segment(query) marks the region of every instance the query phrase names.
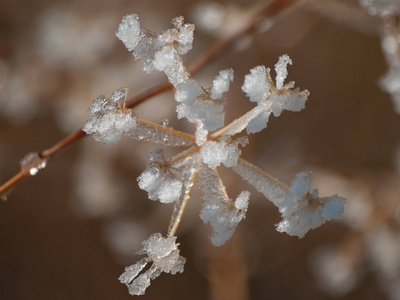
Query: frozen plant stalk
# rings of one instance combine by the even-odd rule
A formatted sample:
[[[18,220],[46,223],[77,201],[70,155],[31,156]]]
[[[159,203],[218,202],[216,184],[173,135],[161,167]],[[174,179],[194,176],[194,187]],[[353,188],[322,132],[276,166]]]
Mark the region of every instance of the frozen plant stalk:
[[[205,88],[190,76],[180,57],[192,48],[194,25],[184,24],[182,16],[172,20],[173,28],[158,35],[141,27],[138,15],[128,15],[123,18],[116,35],[136,58],[144,60],[143,72],[163,71],[175,89],[176,110],[178,118],[184,118],[197,127],[194,135],[180,132],[171,128],[139,119],[131,110],[125,108],[126,89],[117,90],[110,98],[103,95],[95,99],[88,111],[92,115],[83,129],[105,145],[117,144],[123,134],[138,140],[146,140],[169,146],[187,146],[185,150],[173,157],[166,159],[161,149],[154,150],[148,157],[150,164],[138,178],[139,187],[148,193],[148,199],[175,204],[166,238],[159,233],[153,235],[143,243],[142,253],[148,256],[125,270],[119,279],[128,286],[131,295],[143,295],[151,280],[164,272],[174,274],[182,272],[185,259],[179,255],[175,234],[187,203],[190,198],[193,185],[198,180],[204,202],[199,217],[212,228],[211,241],[214,246],[221,246],[232,236],[239,223],[246,217],[250,196],[249,191],[242,191],[234,200],[229,196],[218,170],[221,165],[232,169],[264,195],[278,207],[283,219],[277,226],[277,230],[302,238],[310,229],[314,229],[329,220],[338,218],[343,212],[345,199],[336,195],[324,198],[318,198],[318,191],[310,189],[312,176],[310,172],[300,172],[289,186],[242,158],[240,149],[248,143],[247,135],[265,129],[271,115],[278,117],[285,111],[299,112],[303,109],[310,93],[306,90],[300,91],[293,82],[284,83],[288,75],[287,66],[293,63],[288,55],[282,55],[275,66],[276,77],[274,82],[269,68],[258,66],[250,70],[250,74],[246,75],[242,88],[255,107],[231,123],[225,125],[225,100],[222,96],[228,91],[234,76],[233,69],[222,70],[212,81],[211,87]],[[139,276],[150,261],[152,265]]]

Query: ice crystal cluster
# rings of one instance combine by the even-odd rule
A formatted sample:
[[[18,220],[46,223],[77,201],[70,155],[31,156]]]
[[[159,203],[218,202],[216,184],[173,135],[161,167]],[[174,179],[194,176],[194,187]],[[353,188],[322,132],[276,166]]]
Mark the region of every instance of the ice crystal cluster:
[[[162,272],[174,274],[183,272],[183,269],[186,259],[179,255],[178,245],[176,243],[176,237],[169,237],[163,238],[160,233],[155,233],[149,237],[149,239],[144,241],[142,249],[138,254],[146,254],[147,256],[136,263],[126,268],[124,273],[119,278],[120,282],[127,285],[131,295],[143,295],[146,289],[150,284],[150,280],[159,276]],[[148,270],[139,276],[139,274],[150,261],[152,264]]]
[[[288,55],[282,55],[275,66],[276,78],[272,79],[269,68],[258,66],[250,70],[250,74],[245,76],[242,91],[257,105],[241,117],[225,126],[224,96],[235,76],[231,68],[218,73],[209,88],[205,88],[192,78],[182,61],[181,55],[187,53],[192,47],[194,25],[184,24],[182,16],[172,20],[173,28],[158,35],[142,27],[138,15],[124,16],[116,34],[136,59],[143,59],[143,72],[163,71],[175,89],[176,110],[178,118],[185,118],[196,127],[194,135],[183,133],[171,128],[139,119],[125,104],[126,89],[117,90],[111,97],[101,96],[94,101],[88,111],[92,116],[83,129],[105,145],[117,144],[123,134],[138,140],[148,140],[168,146],[187,146],[186,150],[166,160],[161,149],[153,150],[148,157],[150,164],[138,178],[139,187],[148,193],[149,199],[166,203],[174,203],[174,208],[166,238],[157,233],[144,242],[142,252],[148,256],[125,270],[119,280],[128,286],[130,293],[136,295],[143,294],[153,278],[164,272],[173,274],[183,271],[184,259],[180,257],[175,241],[175,234],[195,182],[199,184],[204,202],[200,214],[202,221],[212,227],[211,242],[216,246],[221,246],[232,236],[239,222],[245,218],[250,196],[249,191],[242,191],[234,200],[229,196],[218,170],[221,165],[230,168],[262,193],[278,207],[283,219],[277,226],[277,230],[302,238],[306,232],[319,226],[328,220],[340,217],[345,200],[337,195],[319,199],[317,190],[311,191],[311,173],[304,172],[297,175],[290,187],[241,157],[241,150],[248,142],[246,134],[258,132],[266,128],[271,113],[277,118],[285,110],[296,112],[304,109],[309,92],[294,88],[294,82],[284,83],[288,74],[287,66],[293,62]],[[152,265],[143,275],[137,276],[150,260]]]

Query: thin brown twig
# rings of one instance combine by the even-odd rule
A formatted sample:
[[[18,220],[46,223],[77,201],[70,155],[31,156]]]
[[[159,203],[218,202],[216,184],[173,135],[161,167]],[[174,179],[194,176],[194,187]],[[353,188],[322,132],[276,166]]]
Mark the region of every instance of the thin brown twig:
[[[256,12],[248,14],[247,22],[245,22],[244,26],[225,38],[218,41],[205,52],[192,62],[189,67],[189,72],[193,75],[203,67],[214,59],[230,46],[232,43],[245,34],[253,31],[260,20],[263,16],[268,15],[276,17],[284,12],[294,4],[302,1],[296,0],[275,0],[271,2],[267,2],[261,1],[261,6],[256,8]],[[71,135],[39,153],[39,157],[50,159],[62,149],[86,136],[86,134],[81,128]],[[134,107],[148,99],[154,96],[169,90],[173,88],[170,83],[164,83],[135,96],[128,101],[127,107],[130,108]],[[31,175],[27,172],[21,170],[9,180],[0,187],[0,196],[5,194],[24,179]]]

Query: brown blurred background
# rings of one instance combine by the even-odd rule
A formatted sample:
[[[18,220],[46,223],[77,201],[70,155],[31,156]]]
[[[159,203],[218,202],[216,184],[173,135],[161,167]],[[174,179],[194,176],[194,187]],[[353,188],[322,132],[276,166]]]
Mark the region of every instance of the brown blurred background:
[[[388,70],[380,46],[380,22],[358,7],[358,1],[314,1],[276,21],[269,30],[272,19],[266,19],[258,32],[244,37],[194,77],[206,86],[210,86],[213,78],[221,69],[235,69],[235,80],[228,97],[226,121],[232,120],[253,107],[240,88],[245,74],[258,65],[274,66],[280,54],[289,54],[293,61],[288,78],[311,93],[305,110],[299,113],[286,112],[278,118],[271,117],[267,130],[250,138],[250,144],[243,151],[244,157],[289,183],[299,171],[314,171],[314,184],[322,195],[338,194],[349,199],[343,221],[329,223],[308,233],[302,240],[276,232],[273,226],[281,219],[278,210],[261,195],[228,170],[221,171],[230,196],[235,197],[244,188],[252,192],[247,218],[240,223],[234,237],[220,248],[213,247],[208,238],[211,229],[204,226],[198,216],[202,203],[199,191],[195,190],[177,233],[182,255],[187,258],[184,274],[175,275],[163,274],[151,283],[143,299],[400,299],[400,291],[395,292],[400,273],[400,207],[399,166],[400,116],[395,113],[389,96],[379,88],[378,79]],[[183,15],[187,22],[196,23],[194,47],[184,59],[188,62],[204,51],[235,25],[234,20],[256,2],[246,0],[207,2],[196,1],[124,0],[51,1],[41,0],[0,0],[0,181],[4,182],[19,170],[19,160],[28,152],[43,150],[82,126],[88,117],[86,110],[94,97],[127,86],[132,96],[165,80],[162,74],[143,74],[140,69],[143,62],[136,62],[114,34],[123,15],[138,13],[144,27],[156,32],[169,28],[172,17]],[[138,188],[136,179],[147,165],[146,155],[157,146],[124,138],[117,146],[105,147],[89,137],[62,151],[36,176],[28,179],[15,189],[7,201],[0,202],[0,299],[132,299],[125,286],[117,281],[124,268],[139,259],[135,254],[144,239],[154,232],[166,233],[172,206],[149,201],[146,193]],[[175,104],[172,92],[168,92],[136,108],[142,118],[157,122],[167,118],[178,129],[193,132],[193,128],[183,121],[176,121]],[[201,25],[203,14],[210,6],[216,27]],[[327,254],[334,253],[343,259],[337,261]],[[394,270],[387,276],[387,264]],[[217,26],[219,18],[225,18],[221,26]],[[175,150],[167,149],[167,155],[172,155]]]

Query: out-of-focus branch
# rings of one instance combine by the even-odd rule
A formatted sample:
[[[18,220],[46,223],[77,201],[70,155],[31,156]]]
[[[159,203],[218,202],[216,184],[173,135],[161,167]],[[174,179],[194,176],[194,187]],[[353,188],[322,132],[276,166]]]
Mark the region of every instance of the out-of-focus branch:
[[[304,0],[277,0],[269,1],[261,0],[258,5],[254,6],[240,21],[244,24],[234,32],[226,37],[218,41],[205,52],[198,57],[190,64],[188,69],[192,75],[194,74],[221,54],[234,42],[239,38],[245,34],[253,31],[260,20],[265,16],[271,16],[276,19],[284,15],[289,11],[299,5],[305,2]],[[58,142],[49,148],[39,153],[40,158],[50,159],[62,149],[86,136],[85,132],[80,129],[75,132],[64,139]],[[171,83],[164,83],[135,96],[128,101],[127,107],[132,108],[152,97],[172,89]],[[22,170],[0,187],[0,196],[3,196],[24,179],[31,175],[26,170]]]

